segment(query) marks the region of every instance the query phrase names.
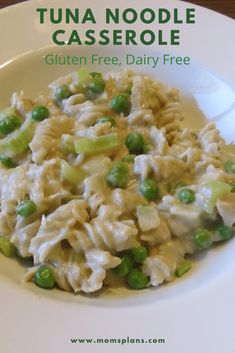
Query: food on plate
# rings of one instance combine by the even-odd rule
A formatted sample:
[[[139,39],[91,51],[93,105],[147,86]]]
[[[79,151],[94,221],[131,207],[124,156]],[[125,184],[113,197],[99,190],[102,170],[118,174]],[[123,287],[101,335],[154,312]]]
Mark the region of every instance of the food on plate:
[[[216,243],[230,239],[234,235],[235,215],[235,157],[224,150],[224,142],[214,124],[210,122],[199,131],[181,127],[183,116],[178,91],[164,85],[148,76],[126,70],[119,72],[97,73],[83,69],[58,79],[49,86],[51,94],[29,99],[22,93],[13,93],[10,106],[0,113],[0,199],[1,203],[0,222],[0,251],[7,256],[17,256],[27,261],[28,270],[24,278],[43,288],[50,289],[56,285],[66,291],[91,293],[117,283],[136,289],[156,286],[182,276],[192,268],[192,254],[209,248]]]

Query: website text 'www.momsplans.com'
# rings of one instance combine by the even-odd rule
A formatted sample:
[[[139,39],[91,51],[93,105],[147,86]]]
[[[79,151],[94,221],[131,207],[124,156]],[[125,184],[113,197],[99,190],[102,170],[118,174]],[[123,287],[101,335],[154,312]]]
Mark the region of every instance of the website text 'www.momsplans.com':
[[[91,338],[84,338],[78,337],[76,338],[72,338],[71,337],[70,342],[76,344],[117,344],[121,345],[130,344],[165,344],[167,339],[163,338],[135,338],[131,337],[115,338],[95,338],[97,339]]]

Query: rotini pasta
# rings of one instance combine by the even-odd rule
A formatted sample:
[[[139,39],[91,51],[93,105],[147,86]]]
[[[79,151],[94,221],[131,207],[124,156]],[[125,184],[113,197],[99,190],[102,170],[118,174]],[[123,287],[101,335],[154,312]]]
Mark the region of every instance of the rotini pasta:
[[[32,258],[32,266],[25,275],[25,281],[34,281],[39,287],[50,288],[56,284],[63,290],[90,293],[100,290],[104,285],[110,285],[108,278],[123,278],[130,288],[139,289],[155,286],[183,275],[191,266],[187,257],[218,242],[231,238],[234,232],[235,222],[235,158],[223,150],[224,142],[213,123],[209,123],[199,131],[181,127],[181,122],[184,118],[177,90],[169,88],[148,76],[125,70],[117,73],[111,72],[104,75],[84,69],[61,78],[50,84],[51,97],[41,96],[33,100],[24,97],[23,93],[13,93],[10,107],[1,113],[1,119],[13,119],[18,127],[0,142],[0,199],[1,203],[0,220],[0,251],[4,246],[13,247],[21,258]]]

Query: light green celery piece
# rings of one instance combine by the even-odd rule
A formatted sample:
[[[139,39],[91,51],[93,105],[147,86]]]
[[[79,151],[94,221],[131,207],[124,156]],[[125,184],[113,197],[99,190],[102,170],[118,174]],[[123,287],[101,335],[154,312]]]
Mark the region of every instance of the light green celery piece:
[[[92,154],[96,154],[109,151],[116,148],[119,144],[120,142],[119,137],[117,133],[113,133],[113,134],[106,135],[91,139],[89,138],[81,138],[74,142],[75,150],[77,153]]]
[[[191,269],[192,265],[192,262],[186,260],[182,262],[181,262],[178,266],[175,273],[176,277],[181,277],[187,272]]]
[[[7,107],[7,108],[0,112],[0,120],[4,119],[9,116],[13,115],[18,117],[19,115],[14,107]]]
[[[140,205],[136,208],[138,223],[142,231],[148,231],[150,230],[158,227],[160,223],[160,220],[157,208],[153,205],[149,206],[150,205]]]
[[[6,236],[0,236],[0,250],[4,255],[8,257],[12,257],[15,256],[16,253],[15,248],[12,243],[11,243],[9,238]]]
[[[136,156],[137,155],[131,154],[124,156],[122,159],[123,162],[129,163],[133,163]]]
[[[214,181],[216,180],[205,183],[200,189],[198,194],[202,196],[202,203],[201,205],[204,210],[209,213],[212,213],[214,208],[215,207],[218,200],[225,194],[231,191],[231,186],[228,184],[224,182],[220,181]]]
[[[63,160],[61,162],[61,174],[63,179],[69,182],[74,184],[78,184],[82,182],[85,178],[87,175],[87,173],[79,167],[74,167],[70,165],[67,161]]]
[[[70,153],[76,153],[74,145],[74,137],[70,135],[64,134],[63,136],[62,134],[61,143],[61,147],[63,151],[64,152],[69,154]]]
[[[87,68],[83,67],[85,68],[81,68],[76,74],[76,79],[75,84],[76,88],[81,89],[82,89],[86,88],[89,83],[91,82],[92,78]]]
[[[36,126],[36,122],[30,119],[26,119],[25,121],[19,129],[13,132],[6,137],[0,140],[0,155],[3,157],[9,157],[11,158],[23,152],[27,149],[29,144],[33,138]]]

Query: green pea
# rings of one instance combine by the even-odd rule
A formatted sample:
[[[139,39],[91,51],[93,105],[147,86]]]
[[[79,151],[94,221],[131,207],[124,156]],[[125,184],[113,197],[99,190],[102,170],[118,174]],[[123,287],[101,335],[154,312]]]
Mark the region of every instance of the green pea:
[[[0,160],[1,164],[7,168],[12,168],[16,167],[16,165],[12,160],[11,158],[7,157],[0,156]]]
[[[227,160],[224,164],[224,168],[227,173],[230,174],[235,174],[235,163],[232,161],[231,160]]]
[[[111,108],[115,111],[119,113],[128,113],[130,109],[130,98],[128,94],[119,94],[115,96],[114,96],[111,102]]]
[[[146,248],[142,246],[139,246],[131,249],[131,254],[133,258],[136,263],[143,263],[147,256],[148,255],[147,250]]]
[[[36,284],[40,287],[46,289],[50,289],[54,287],[55,285],[55,280],[53,272],[49,267],[43,265],[39,267],[35,273],[34,279]]]
[[[14,246],[11,242],[9,238],[10,237],[4,236],[0,236],[0,250],[5,256],[10,257],[14,257],[16,253],[16,250]]]
[[[211,233],[206,229],[198,229],[194,235],[194,242],[197,247],[201,249],[205,249],[211,246],[212,242]]]
[[[37,208],[35,203],[33,201],[29,200],[24,200],[26,201],[23,201],[18,205],[16,210],[18,215],[22,216],[23,217],[28,217],[35,213],[36,209]]]
[[[216,230],[217,230],[219,236],[221,240],[227,240],[231,238],[232,236],[232,229],[229,227],[225,225],[219,225]]]
[[[158,183],[154,180],[150,179],[146,179],[141,181],[139,187],[139,191],[146,199],[151,200],[156,200],[159,196],[159,188]]]
[[[231,192],[234,193],[235,193],[235,182],[234,184],[230,184],[231,188]]]
[[[115,163],[114,164],[106,178],[108,184],[113,188],[124,188],[127,186],[128,180],[128,167],[126,163],[120,161]]]
[[[177,197],[182,203],[187,204],[193,203],[195,200],[195,195],[194,191],[188,188],[184,188],[182,189],[177,193]]]
[[[133,264],[132,260],[129,255],[124,255],[121,262],[114,270],[119,276],[124,277],[130,272],[133,266]]]
[[[115,121],[112,117],[108,116],[106,116],[99,118],[97,121],[98,124],[108,123],[106,122],[110,123],[111,127],[115,127],[116,126],[116,122]]]
[[[92,93],[99,94],[103,93],[105,89],[105,82],[101,75],[94,75],[91,82],[88,84],[88,88]]]
[[[56,88],[55,95],[56,100],[61,101],[64,99],[70,98],[69,97],[73,94],[70,91],[68,86],[64,84],[65,85],[62,85]]]
[[[36,121],[43,121],[43,120],[48,118],[49,116],[49,110],[44,106],[39,106],[35,107],[32,111],[32,119]]]
[[[129,134],[128,134],[127,138],[126,136],[125,144],[128,149],[130,153],[138,154],[143,152],[143,150],[145,143],[143,136],[139,133],[137,132],[133,132]]]
[[[149,282],[149,279],[141,270],[137,269],[132,269],[128,275],[127,280],[129,287],[133,289],[143,289],[147,287]]]
[[[177,268],[175,273],[176,277],[181,277],[187,272],[191,269],[192,265],[193,264],[189,261],[184,261],[180,263]]]
[[[135,154],[130,154],[122,158],[122,161],[128,163],[133,163],[136,156]]]
[[[175,188],[176,189],[182,188],[187,186],[187,182],[186,184],[184,181],[180,181],[176,183]]]
[[[0,120],[0,133],[4,135],[7,135],[11,133],[21,126],[21,122],[20,122],[19,118],[13,115],[10,115]]]

